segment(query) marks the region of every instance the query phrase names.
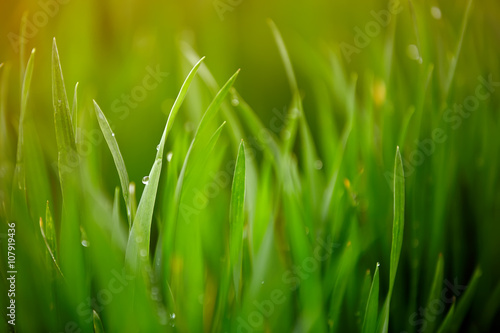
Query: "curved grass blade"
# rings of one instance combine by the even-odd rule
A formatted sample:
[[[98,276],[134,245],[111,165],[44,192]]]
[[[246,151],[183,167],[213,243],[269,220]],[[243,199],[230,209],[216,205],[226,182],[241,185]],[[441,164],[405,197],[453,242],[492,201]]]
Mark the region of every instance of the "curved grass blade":
[[[49,203],[47,200],[46,209],[46,221],[45,226],[43,230],[45,233],[46,238],[49,246],[56,260],[58,260],[59,256],[58,251],[56,234],[56,230],[55,226],[50,209]]]
[[[309,217],[305,220],[308,222],[307,228],[313,228],[311,220],[316,220],[317,204],[318,173],[317,173],[314,165],[318,158],[314,141],[305,117],[301,97],[298,90],[298,86],[292,64],[283,39],[281,34],[272,20],[267,20],[272,31],[282,59],[288,78],[291,90],[293,94],[293,102],[288,119],[290,119],[287,130],[288,137],[284,137],[285,144],[284,153],[290,152],[293,147],[297,126],[299,126],[302,152],[301,157],[301,162],[305,170],[306,176],[306,184],[308,191],[305,197],[305,204],[307,213]]]
[[[1,63],[0,68],[2,71],[2,76],[0,82],[0,156],[1,160],[11,161],[12,158],[15,158],[14,154],[14,149],[15,143],[13,143],[10,135],[8,135],[7,107],[7,99],[9,84],[8,85],[10,69],[10,64],[6,63]],[[10,188],[10,186],[6,186],[5,189]]]
[[[458,61],[461,51],[462,45],[467,27],[467,25],[470,15],[473,0],[468,0],[467,5],[461,25],[460,34],[459,40],[457,44],[456,49],[451,60],[450,66],[448,72],[444,89],[444,98],[447,99],[451,85],[455,74]]]
[[[362,332],[364,333],[375,332],[377,327],[378,308],[379,294],[379,268],[380,264],[378,262],[377,264],[369,294],[368,301],[367,301],[365,314],[362,327]]]
[[[454,299],[453,303],[446,316],[444,320],[441,325],[437,331],[437,333],[445,333],[450,331],[451,326],[453,323],[453,319],[455,312],[456,303],[454,297]]]
[[[378,325],[378,332],[388,332],[389,316],[389,311],[392,294],[400,256],[402,247],[404,224],[405,191],[403,166],[400,151],[398,145],[396,152],[394,170],[394,180],[393,184],[394,188],[394,214],[391,249],[390,262],[390,272],[389,291],[382,310]]]
[[[237,150],[238,148],[238,142],[239,138],[243,137],[243,129],[233,109],[228,103],[223,103],[221,106],[221,110],[223,114],[224,118],[226,118],[230,126],[232,137],[231,143],[234,144],[234,142]],[[220,88],[215,79],[210,71],[207,66],[202,66],[199,71],[200,77],[212,94],[216,94],[220,89]],[[192,47],[186,41],[181,41],[179,44],[182,53],[189,62],[193,64],[199,59],[198,55]],[[234,101],[239,101],[234,97],[231,99]]]
[[[222,317],[225,311],[230,284],[230,276],[232,275],[233,279],[236,303],[239,303],[241,294],[240,283],[242,268],[243,238],[244,212],[246,185],[245,151],[243,139],[240,144],[236,161],[231,192],[230,213],[229,221],[230,225],[229,248],[230,256],[229,265],[225,267],[225,271],[223,274],[220,290],[217,300],[215,320],[212,329],[213,332],[220,331],[222,324]]]
[[[213,119],[215,115],[220,108],[228,93],[231,88],[236,80],[241,69],[238,69],[234,75],[230,78],[217,94],[213,100],[204,114],[200,122],[195,135],[193,142],[196,143],[196,141],[201,139],[204,134],[205,129],[211,119]]]
[[[393,289],[401,252],[403,239],[404,223],[405,195],[405,190],[403,165],[399,148],[399,145],[397,148],[394,169],[394,215],[392,239],[390,269],[390,276],[389,295],[391,295]]]
[[[55,38],[53,39],[52,62],[52,94],[53,100],[56,135],[59,155],[59,163],[67,163],[70,157],[69,154],[76,153],[76,146],[69,105],[66,92],[60,60]]]
[[[96,115],[99,125],[112,155],[119,177],[122,189],[123,197],[126,205],[128,221],[129,225],[129,230],[131,227],[131,212],[129,192],[129,185],[130,183],[129,178],[124,161],[114,134],[104,114],[99,106],[95,100],[93,102]]]
[[[230,237],[229,241],[231,269],[233,275],[233,279],[236,295],[236,300],[239,300],[240,294],[240,284],[242,256],[243,242],[244,213],[246,180],[245,173],[245,152],[243,140],[242,139],[237,157],[234,174],[231,193],[230,214]]]
[[[79,83],[78,82],[75,84],[74,93],[72,107],[71,112],[71,116],[73,125],[73,129],[76,136],[78,125],[78,113],[77,115],[78,107],[78,87]],[[77,138],[77,142],[78,140],[78,136]]]
[[[457,332],[459,331],[471,304],[477,288],[480,279],[482,275],[482,271],[480,267],[477,267],[474,272],[470,282],[469,283],[466,290],[461,298],[459,298],[455,311],[451,328],[451,332]]]
[[[102,322],[98,314],[94,309],[93,311],[93,321],[94,333],[105,333],[102,323]]]
[[[63,277],[65,277],[64,276],[58,264],[55,256],[54,253],[49,244],[49,242],[45,234],[44,227],[45,229],[44,224],[42,218],[40,218],[40,223],[39,221],[40,228],[40,232],[44,241],[47,251],[51,259],[59,274]]]
[[[230,89],[233,85],[240,71],[239,68],[236,72],[226,83],[220,90],[215,97],[204,114],[200,122],[193,139],[189,147],[180,173],[179,178],[176,189],[176,196],[177,200],[180,200],[183,185],[185,177],[187,173],[188,162],[192,153],[194,146],[198,145],[199,142],[203,142],[202,138],[207,139],[207,134],[205,129],[209,122],[215,115],[228,93]]]
[[[334,162],[330,177],[325,191],[322,209],[322,220],[326,220],[329,210],[331,206],[334,193],[337,186],[337,181],[347,144],[349,138],[353,127],[354,118],[353,116],[355,103],[357,76],[353,76],[348,94],[348,101],[346,102],[348,110],[348,115],[349,117],[346,125],[343,131],[342,136],[335,153]]]
[[[81,225],[81,194],[80,189],[82,185],[80,177],[80,158],[77,151],[70,110],[59,56],[55,38],[54,37],[52,53],[52,94],[55,126],[58,154],[58,167],[62,196],[62,210],[59,253],[61,269],[66,279],[66,286],[73,294],[73,298],[76,303],[83,302],[89,291],[89,287],[86,281],[87,277],[85,266],[85,261],[82,244]],[[84,321],[79,321],[82,330],[88,330],[91,325]]]
[[[184,82],[170,112],[158,149],[157,155],[149,176],[149,181],[145,188],[139,204],[135,218],[132,227],[126,251],[126,266],[134,271],[137,267],[141,258],[146,262],[149,262],[149,245],[151,224],[161,170],[164,152],[164,147],[167,136],[172,126],[178,111],[186,95],[190,85],[194,77],[204,58],[202,58],[193,68]]]
[[[22,89],[22,84],[24,79],[26,70],[25,61],[25,53],[26,55],[25,49],[26,49],[25,45],[26,45],[28,40],[26,37],[26,31],[28,19],[28,16],[29,12],[25,11],[22,16],[21,18],[20,35],[19,52],[20,60],[20,77],[21,87]]]
[[[431,309],[431,303],[436,300],[440,300],[441,296],[442,285],[444,278],[444,260],[442,255],[440,254],[437,261],[436,268],[433,280],[431,289],[428,300],[426,309]],[[434,331],[435,321],[429,322],[429,324],[426,331],[432,332]]]
[[[297,82],[289,56],[281,34],[278,29],[274,22],[270,19],[268,19],[268,24],[270,27],[277,45],[283,62],[290,86],[292,92],[298,91],[298,87]]]
[[[364,318],[366,314],[366,306],[367,306],[373,279],[370,269],[367,269],[364,276],[360,291],[360,300],[358,308],[356,315],[357,319],[356,322],[360,331],[361,331],[364,322]]]
[[[35,49],[33,49],[27,65],[22,85],[21,103],[21,107],[19,123],[18,142],[17,147],[16,166],[15,170],[14,179],[17,184],[17,189],[25,191],[25,181],[24,154],[23,150],[24,148],[24,129],[26,112],[33,70],[35,54]]]

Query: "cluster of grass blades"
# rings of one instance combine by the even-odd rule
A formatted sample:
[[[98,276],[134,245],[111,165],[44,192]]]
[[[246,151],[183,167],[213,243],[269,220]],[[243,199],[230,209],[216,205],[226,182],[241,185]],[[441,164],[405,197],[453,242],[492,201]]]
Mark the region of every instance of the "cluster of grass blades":
[[[318,106],[319,130],[314,129],[287,45],[275,23],[269,20],[269,26],[285,70],[291,97],[280,130],[270,132],[234,85],[240,72],[238,69],[221,88],[204,62],[185,40],[179,43],[181,59],[192,66],[173,101],[149,173],[142,182],[145,185],[139,198],[138,185],[131,179],[107,110],[93,100],[93,112],[84,112],[76,83],[71,106],[69,100],[55,38],[52,47],[52,103],[57,148],[57,173],[49,168],[45,143],[39,140],[29,105],[36,50],[33,50],[25,66],[25,49],[20,50],[22,84],[16,141],[9,137],[6,111],[9,65],[0,66],[1,163],[10,167],[11,182],[1,182],[2,221],[17,223],[17,263],[19,270],[17,332],[360,332],[383,333],[400,327],[412,332],[458,332],[470,318],[484,269],[476,263],[468,281],[458,282],[444,260],[455,260],[444,241],[445,223],[434,226],[424,221],[428,216],[433,222],[446,220],[444,208],[434,207],[431,214],[417,214],[426,201],[413,189],[421,184],[432,182],[424,173],[425,169],[444,187],[433,192],[433,199],[445,207],[451,176],[439,164],[447,155],[436,152],[436,160],[422,167],[412,179],[405,175],[404,150],[436,123],[433,117],[424,118],[424,106],[432,105],[432,98],[428,97],[434,65],[425,63],[418,75],[418,95],[431,101],[416,103],[397,121],[390,106],[378,110],[373,101],[362,105],[360,94],[372,94],[375,78],[359,82],[357,74],[347,75],[333,51],[328,61],[317,64],[327,83],[314,86],[324,105],[341,98],[343,126],[337,126],[327,106]],[[189,117],[182,112],[185,98],[205,98],[203,94],[192,96],[197,79],[211,95],[193,131],[184,130],[175,119]],[[471,326],[477,330],[489,330],[500,306],[500,283],[487,299],[487,309]],[[456,53],[442,82],[442,99],[448,101],[470,9],[469,1]],[[100,153],[110,155],[115,167],[112,174],[119,179],[114,193],[106,192],[101,184],[110,173],[101,172]],[[85,148],[80,132],[99,127],[106,146],[94,146],[90,154],[81,154]],[[385,129],[384,145],[374,139],[375,122]],[[391,63],[384,70],[388,89],[399,82],[391,82]],[[419,308],[439,310],[430,317],[418,313]],[[430,249],[424,253],[414,244],[425,243]],[[422,237],[421,223],[433,236]],[[0,325],[7,327],[3,309]],[[454,290],[452,286],[466,284],[467,288]],[[415,22],[415,33],[420,44],[419,30]],[[386,44],[394,47],[393,35]],[[491,163],[498,165],[498,154]]]

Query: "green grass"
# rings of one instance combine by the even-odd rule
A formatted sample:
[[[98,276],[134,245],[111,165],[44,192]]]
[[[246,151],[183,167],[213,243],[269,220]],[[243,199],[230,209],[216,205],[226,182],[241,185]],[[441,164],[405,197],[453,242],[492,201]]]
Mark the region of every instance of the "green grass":
[[[16,29],[2,22],[2,30],[17,31],[26,41],[14,56],[7,48],[0,49],[0,232],[3,236],[15,221],[16,285],[16,327],[8,326],[7,237],[1,237],[1,332],[459,332],[497,331],[500,306],[499,246],[500,196],[499,75],[496,2],[440,2],[441,18],[431,16],[432,2],[409,2],[348,62],[337,47],[340,42],[354,43],[354,26],[363,28],[387,3],[346,5],[324,2],[314,7],[292,2],[242,3],[226,13],[224,22],[199,3],[200,15],[176,4],[103,4],[69,3],[31,38],[31,11],[16,17]],[[408,58],[408,45],[417,47],[421,61]],[[478,109],[468,112],[466,107],[475,95]],[[487,80],[491,74],[492,85],[485,85],[478,76]],[[464,104],[461,110],[447,111],[456,104]],[[188,26],[196,33],[182,32]]]

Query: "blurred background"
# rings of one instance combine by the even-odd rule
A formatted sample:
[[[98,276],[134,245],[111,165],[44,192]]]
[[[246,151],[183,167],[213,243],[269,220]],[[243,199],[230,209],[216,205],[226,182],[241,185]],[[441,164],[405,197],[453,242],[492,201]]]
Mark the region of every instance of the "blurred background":
[[[0,6],[2,44],[0,59],[11,61],[15,68],[19,66],[19,54],[9,37],[10,32],[19,36],[20,19],[25,11],[34,29],[25,49],[37,48],[37,65],[34,72],[32,98],[35,102],[44,138],[53,142],[52,147],[56,147],[52,119],[45,111],[51,109],[50,100],[44,97],[50,94],[50,59],[52,38],[56,37],[62,56],[62,64],[69,96],[76,82],[80,82],[81,100],[88,108],[93,98],[101,105],[120,140],[131,178],[137,182],[148,172],[149,165],[135,162],[153,158],[155,152],[140,148],[155,146],[163,127],[163,121],[190,66],[180,51],[179,46],[183,41],[192,46],[200,56],[206,56],[206,62],[219,84],[238,68],[243,69],[235,86],[267,125],[274,108],[282,109],[290,104],[291,96],[283,66],[266,20],[272,18],[284,35],[305,97],[304,101],[311,128],[317,127],[319,121],[314,114],[314,86],[310,83],[320,81],[318,61],[328,63],[329,52],[335,52],[342,58],[346,73],[357,72],[362,83],[366,74],[382,78],[384,71],[384,47],[388,31],[381,31],[360,54],[353,53],[350,62],[343,57],[339,45],[343,42],[354,46],[355,27],[362,27],[373,18],[369,12],[386,9],[389,2],[299,1],[206,1],[202,0],[170,1],[49,1],[3,1]],[[464,40],[456,77],[458,89],[457,94],[472,91],[478,74],[499,72],[496,53],[499,37],[498,11],[500,4],[493,0],[476,2]],[[451,57],[459,37],[462,18],[467,4],[463,1],[423,1],[416,4],[418,10],[431,17],[431,7],[440,8],[440,19],[420,27],[434,37],[433,46],[443,54],[443,63]],[[404,10],[398,18],[396,57],[394,61],[401,62],[404,73],[397,73],[399,82],[410,88],[416,83],[412,69],[413,62],[406,56],[408,44],[417,44],[411,16],[407,4],[402,1]],[[147,92],[147,96],[124,116],[125,111],[112,112],[114,102],[142,83],[148,67],[157,68],[169,74],[156,89]],[[395,109],[407,107],[415,102],[411,89],[400,90]],[[342,128],[342,111],[339,107],[334,109],[340,118],[337,127]],[[108,185],[112,188],[117,180],[113,174]],[[445,72],[444,66],[436,65],[436,71]],[[9,93],[13,96],[20,90],[12,89]],[[146,131],[157,135],[140,135]],[[124,103],[116,103],[115,110]],[[187,103],[197,103],[188,99]]]

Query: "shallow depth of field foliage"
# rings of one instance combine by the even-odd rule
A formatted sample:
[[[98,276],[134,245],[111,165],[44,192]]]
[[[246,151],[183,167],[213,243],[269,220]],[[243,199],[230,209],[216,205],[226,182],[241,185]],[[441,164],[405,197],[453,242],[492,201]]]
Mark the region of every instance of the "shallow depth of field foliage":
[[[0,332],[483,332],[499,330],[500,300],[500,66],[500,2],[492,0],[387,1],[251,1],[207,0],[165,1],[1,0],[0,11]],[[9,324],[8,232],[15,224],[15,326]]]

